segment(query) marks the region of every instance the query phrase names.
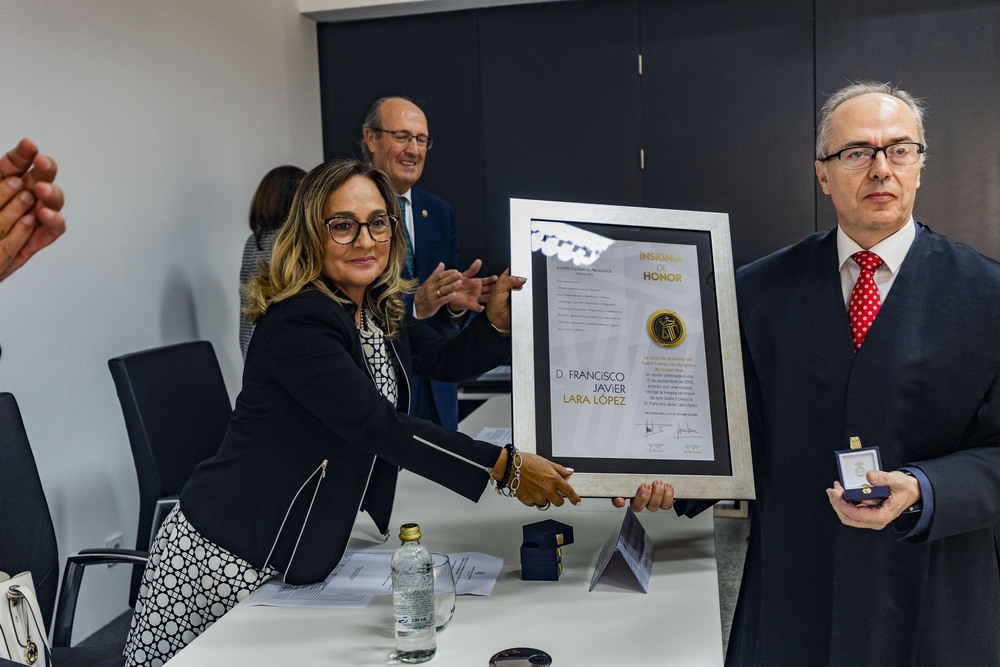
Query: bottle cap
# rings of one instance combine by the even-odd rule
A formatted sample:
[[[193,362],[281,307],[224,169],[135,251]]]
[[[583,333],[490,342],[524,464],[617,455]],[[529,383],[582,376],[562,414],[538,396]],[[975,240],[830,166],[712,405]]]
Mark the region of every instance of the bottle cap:
[[[412,541],[420,540],[421,536],[419,525],[414,523],[409,523],[401,525],[399,537],[402,542]]]

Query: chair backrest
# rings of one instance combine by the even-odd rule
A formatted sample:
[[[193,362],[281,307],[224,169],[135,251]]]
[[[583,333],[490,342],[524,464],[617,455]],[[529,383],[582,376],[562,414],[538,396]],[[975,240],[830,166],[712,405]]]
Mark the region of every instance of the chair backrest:
[[[210,341],[196,341],[146,350],[111,359],[108,363],[122,408],[138,479],[140,499],[140,511],[136,549],[147,549],[154,508],[159,498],[179,493],[196,466],[217,452],[227,428],[231,405],[219,364]]]
[[[0,393],[0,467],[3,471],[0,483],[0,569],[13,576],[26,570],[31,572],[40,608],[46,627],[50,627],[59,580],[59,566],[57,542],[47,503],[15,396],[9,393]]]

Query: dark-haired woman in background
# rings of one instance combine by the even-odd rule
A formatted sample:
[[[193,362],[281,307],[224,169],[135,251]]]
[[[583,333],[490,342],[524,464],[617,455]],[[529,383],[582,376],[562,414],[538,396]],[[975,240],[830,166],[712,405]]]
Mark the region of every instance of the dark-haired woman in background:
[[[245,244],[240,272],[240,345],[243,357],[246,358],[247,348],[255,326],[243,312],[249,303],[244,291],[251,280],[257,273],[261,261],[269,261],[273,239],[278,229],[287,217],[297,185],[306,172],[295,166],[285,165],[273,169],[266,174],[258,186],[251,203],[249,214],[249,222],[252,232]]]

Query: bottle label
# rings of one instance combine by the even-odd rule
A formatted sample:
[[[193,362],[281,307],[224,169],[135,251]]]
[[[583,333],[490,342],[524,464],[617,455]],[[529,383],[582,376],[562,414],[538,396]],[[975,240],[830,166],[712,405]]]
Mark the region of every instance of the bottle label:
[[[393,612],[396,618],[396,622],[410,630],[422,630],[429,627],[434,627],[434,597],[433,588],[425,588],[421,591],[419,587],[415,587],[408,590],[393,590],[392,599]]]
[[[396,623],[411,631],[421,630],[434,626],[434,609],[433,588],[431,592],[412,589],[399,591],[394,591],[393,596],[394,615]]]

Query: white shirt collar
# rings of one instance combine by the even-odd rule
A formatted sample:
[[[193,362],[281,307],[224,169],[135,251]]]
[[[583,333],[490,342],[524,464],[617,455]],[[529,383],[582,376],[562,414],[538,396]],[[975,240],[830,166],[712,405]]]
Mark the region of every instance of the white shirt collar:
[[[884,239],[868,250],[878,255],[883,261],[885,267],[894,275],[898,271],[916,235],[916,224],[911,214],[909,221],[893,234]],[[843,270],[846,264],[854,253],[864,250],[838,226],[837,233],[837,243],[840,269]]]

